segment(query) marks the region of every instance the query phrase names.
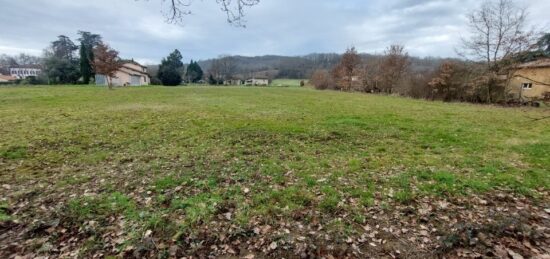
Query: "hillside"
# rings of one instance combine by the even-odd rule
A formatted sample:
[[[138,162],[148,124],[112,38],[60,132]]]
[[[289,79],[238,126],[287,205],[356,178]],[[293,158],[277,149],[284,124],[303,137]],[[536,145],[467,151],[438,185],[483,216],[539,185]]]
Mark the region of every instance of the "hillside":
[[[317,53],[301,56],[286,56],[270,55],[250,57],[246,56],[230,56],[235,65],[234,74],[244,78],[254,77],[267,77],[273,79],[301,79],[310,78],[312,73],[318,69],[325,69],[329,70],[336,66],[341,58],[341,54],[329,53]],[[418,72],[435,71],[443,61],[448,60],[443,58],[425,57],[427,58],[410,57],[411,66],[409,70],[413,73]],[[380,55],[373,55],[364,53],[360,55],[364,63],[368,65],[372,65],[383,57]],[[215,59],[197,61],[207,76],[210,69]],[[158,69],[158,65],[148,65],[148,72],[152,78],[156,78]]]
[[[271,55],[251,57],[241,56],[232,56],[237,67],[237,73],[242,74],[256,73],[260,74],[265,73],[271,77],[278,78],[301,79],[310,77],[312,72],[318,69],[332,69],[340,60],[342,54],[328,53],[316,53],[303,56],[283,56]],[[445,59],[428,57],[426,58],[411,57],[411,71],[434,71],[441,63]],[[381,55],[361,54],[361,57],[366,64],[373,62],[381,58]],[[199,62],[204,71],[208,71],[214,59],[204,60]]]

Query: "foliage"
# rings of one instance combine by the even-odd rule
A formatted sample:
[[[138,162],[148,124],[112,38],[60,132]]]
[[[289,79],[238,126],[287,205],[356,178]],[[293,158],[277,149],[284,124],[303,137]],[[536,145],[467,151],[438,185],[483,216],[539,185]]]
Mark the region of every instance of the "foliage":
[[[542,52],[545,56],[550,57],[550,33],[546,33],[538,40],[537,44],[538,50]]]
[[[182,56],[180,52],[176,49],[166,58],[163,59],[159,68],[158,73],[158,77],[161,81],[163,85],[170,86],[176,86],[181,84],[182,80],[182,76],[184,66],[182,62]]]
[[[111,49],[107,44],[100,42],[95,47],[93,52],[94,62],[91,64],[93,69],[96,73],[100,74],[106,77],[108,87],[112,88],[111,78],[115,76],[117,71],[123,66],[118,55],[118,51]]]
[[[19,84],[24,85],[43,85],[48,83],[48,78],[42,75],[38,75],[40,76],[29,76],[19,82]]]
[[[199,64],[195,61],[191,60],[190,63],[187,68],[186,75],[188,82],[192,83],[196,83],[201,80],[202,80],[204,74],[202,69]]]
[[[80,36],[79,40],[81,44],[80,45],[80,69],[84,85],[85,84],[90,84],[90,79],[94,77],[95,72],[93,69],[93,63],[95,59],[94,56],[94,48],[101,43],[101,36],[97,34],[93,34],[89,32],[83,31],[79,31],[78,33]]]
[[[540,37],[536,44],[526,51],[522,51],[517,53],[513,53],[509,58],[504,60],[505,61],[500,63],[506,63],[503,65],[513,65],[519,63],[534,61],[541,58],[550,58],[550,33],[547,33]]]
[[[73,42],[70,38],[64,35],[60,35],[57,40],[51,43],[51,52],[54,57],[61,59],[72,60],[74,57],[74,53],[78,48]]]
[[[467,65],[459,62],[447,61],[442,64],[436,73],[436,76],[427,84],[431,87],[429,95],[425,98],[438,99],[445,101],[471,101],[475,100],[474,96],[477,94],[472,87],[470,80],[470,78],[473,72],[469,70],[468,66],[472,66],[471,64]]]
[[[81,76],[78,67],[78,60],[74,57],[74,53],[78,48],[71,40],[68,36],[60,35],[57,40],[51,43],[51,47],[45,52],[44,65],[44,72],[48,78],[48,82],[51,84],[75,84]]]
[[[339,64],[333,69],[332,74],[334,80],[335,86],[342,90],[346,91],[350,91],[353,87],[353,83],[358,81],[359,71],[360,67],[362,63],[361,59],[355,47],[352,47],[347,49],[342,58]]]
[[[209,74],[208,79],[208,81],[207,79],[209,85],[217,85],[222,83],[224,82],[220,82],[215,78],[214,77],[212,74]]]
[[[408,71],[410,64],[408,54],[405,50],[404,46],[398,45],[392,45],[388,47],[382,60],[380,66],[379,74],[381,90],[386,93],[391,94],[397,85],[404,77]]]
[[[49,83],[52,84],[75,84],[81,76],[79,70],[78,61],[73,59],[62,59],[55,57],[50,57],[45,59],[44,67],[44,71],[48,77]]]
[[[317,89],[322,90],[328,89],[333,86],[333,81],[332,76],[328,71],[324,70],[318,70],[313,73],[313,74],[310,80],[311,84]]]
[[[44,67],[44,71],[48,78],[49,84],[75,84],[81,76],[78,64],[79,62],[74,56],[74,52],[79,48],[67,36],[59,35],[57,40],[51,43],[51,47],[45,51]]]

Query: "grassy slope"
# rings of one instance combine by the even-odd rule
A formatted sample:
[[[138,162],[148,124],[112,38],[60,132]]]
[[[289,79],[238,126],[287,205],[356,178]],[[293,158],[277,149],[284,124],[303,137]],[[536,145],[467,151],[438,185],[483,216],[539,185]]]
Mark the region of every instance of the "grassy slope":
[[[314,213],[328,226],[336,215],[346,219],[339,228],[353,233],[353,224],[369,222],[363,211],[372,206],[390,207],[394,204],[405,204],[426,197],[466,197],[496,190],[537,198],[540,191],[546,192],[550,184],[550,129],[547,121],[532,122],[527,117],[541,116],[545,111],[420,101],[400,98],[289,88],[168,88],[155,87],[109,90],[89,87],[0,88],[0,183],[10,186],[1,190],[5,205],[15,207],[23,199],[35,200],[19,215],[0,215],[4,218],[19,217],[21,221],[32,220],[40,205],[47,204],[66,221],[78,224],[92,220],[106,223],[109,216],[123,214],[133,227],[125,230],[127,240],[137,240],[150,228],[160,240],[172,238],[179,233],[191,233],[224,215],[232,223],[244,228],[262,222],[295,219],[297,212],[306,214],[304,222],[311,222]],[[83,251],[98,249],[103,242],[95,238],[96,243],[86,244]],[[48,203],[48,199],[55,199],[57,204]]]

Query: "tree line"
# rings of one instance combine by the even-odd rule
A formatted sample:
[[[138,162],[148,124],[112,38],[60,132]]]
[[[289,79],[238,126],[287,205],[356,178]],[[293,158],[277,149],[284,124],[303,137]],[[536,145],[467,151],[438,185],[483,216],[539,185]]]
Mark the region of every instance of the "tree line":
[[[392,45],[387,48],[383,56],[375,59],[363,59],[353,47],[348,49],[340,59],[338,64],[329,69],[318,69],[312,74],[310,82],[318,89],[329,89],[347,91],[358,91],[374,93],[398,94],[418,98],[448,101],[462,101],[482,103],[512,102],[505,81],[517,70],[517,64],[543,58],[550,57],[550,33],[536,33],[533,29],[526,29],[527,14],[525,9],[520,8],[511,0],[491,0],[483,2],[479,10],[472,12],[468,17],[471,36],[463,39],[459,52],[463,59],[445,59],[436,69],[418,70],[410,70],[411,60],[403,45]]]
[[[186,69],[186,67],[182,60],[183,57],[180,51],[176,49],[165,58],[162,59],[161,64],[157,67],[154,66],[149,69],[149,73],[152,78],[151,79],[152,84],[170,86],[177,86],[183,83],[199,83],[204,78],[204,72],[198,62],[191,60]]]
[[[40,65],[44,72],[36,77],[29,77],[21,82],[24,84],[88,84],[93,82],[96,74],[106,75],[112,77],[117,70],[122,66],[122,61],[119,57],[119,53],[103,41],[100,35],[84,31],[79,31],[78,45],[67,36],[63,35],[59,35],[56,40],[52,41],[48,47],[44,49],[42,57],[38,57],[25,54],[21,54],[15,57],[11,57],[7,55],[0,56],[0,66],[7,70],[8,67],[19,66]],[[111,86],[110,81],[107,85]]]

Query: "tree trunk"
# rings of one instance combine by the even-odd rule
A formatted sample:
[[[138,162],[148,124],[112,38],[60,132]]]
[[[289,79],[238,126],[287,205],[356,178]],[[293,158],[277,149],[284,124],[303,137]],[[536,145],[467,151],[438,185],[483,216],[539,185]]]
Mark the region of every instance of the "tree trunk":
[[[109,76],[106,76],[107,83],[109,90],[113,90],[112,84]]]

